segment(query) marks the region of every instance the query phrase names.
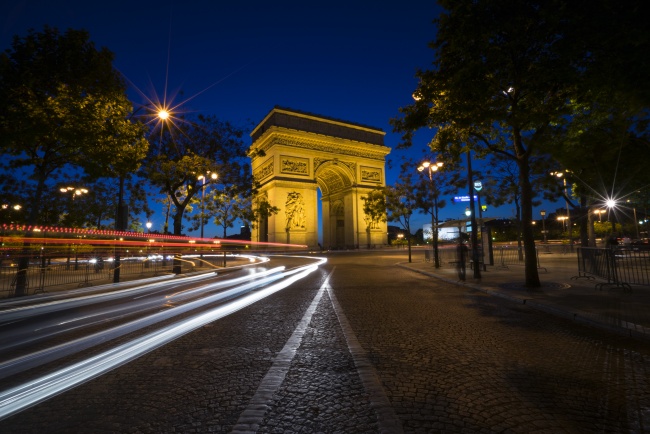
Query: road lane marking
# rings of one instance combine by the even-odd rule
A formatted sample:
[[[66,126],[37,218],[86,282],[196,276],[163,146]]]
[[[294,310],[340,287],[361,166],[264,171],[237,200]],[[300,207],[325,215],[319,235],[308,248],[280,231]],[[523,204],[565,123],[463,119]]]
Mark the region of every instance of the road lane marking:
[[[272,404],[274,395],[279,389],[285,378],[297,350],[301,345],[304,334],[323,295],[329,286],[329,280],[334,271],[335,267],[328,275],[315,296],[306,312],[282,350],[278,353],[271,367],[261,382],[255,394],[251,399],[247,407],[241,414],[231,433],[255,433],[262,422],[265,414]]]
[[[391,404],[387,396],[375,369],[369,360],[366,352],[358,341],[355,334],[334,293],[332,288],[328,286],[327,291],[333,307],[336,314],[348,345],[348,349],[352,356],[359,376],[365,389],[369,396],[370,404],[377,416],[379,432],[384,433],[403,433],[403,429],[401,423],[397,417]]]

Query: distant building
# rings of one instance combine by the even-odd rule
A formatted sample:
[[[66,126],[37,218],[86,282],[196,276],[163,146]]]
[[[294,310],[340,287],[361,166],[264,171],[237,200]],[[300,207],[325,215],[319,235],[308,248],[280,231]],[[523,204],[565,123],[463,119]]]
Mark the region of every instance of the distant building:
[[[238,234],[230,235],[226,237],[226,239],[237,240],[250,241],[251,239],[251,230],[249,225],[242,225],[240,229],[240,233]]]
[[[458,227],[440,227],[438,230],[438,241],[452,241],[458,238]],[[425,242],[430,243],[432,240],[432,224],[423,224],[423,237]]]

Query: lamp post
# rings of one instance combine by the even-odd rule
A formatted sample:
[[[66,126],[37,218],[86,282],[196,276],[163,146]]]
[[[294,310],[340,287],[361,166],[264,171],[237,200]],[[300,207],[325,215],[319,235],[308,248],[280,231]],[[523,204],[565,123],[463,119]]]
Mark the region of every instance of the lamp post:
[[[120,172],[119,179],[119,185],[117,210],[115,218],[115,231],[125,231],[127,227],[128,213],[128,207],[124,202],[124,188],[125,174]],[[113,283],[119,283],[120,279],[120,275],[121,259],[119,247],[116,246],[114,258]],[[155,114],[161,121],[165,121],[170,117],[170,113],[166,110],[160,107],[155,107]],[[146,107],[151,108],[152,104],[146,104],[139,107],[127,117],[127,122],[134,118],[139,111]]]
[[[560,221],[562,226],[562,230],[566,229],[565,228],[565,222],[567,221],[567,217],[565,216],[559,216],[558,215],[557,220]]]
[[[18,204],[12,205],[5,203],[1,205],[1,207],[2,211],[6,211],[7,213],[5,218],[3,213],[3,221],[6,217],[6,220],[10,223],[15,223],[12,219],[12,214],[11,210],[18,211],[22,210],[22,205]]]
[[[425,161],[416,169],[422,174],[426,169],[429,179],[429,186],[432,197],[432,211],[431,213],[432,217],[431,221],[432,229],[432,244],[434,263],[435,269],[440,267],[439,259],[438,242],[438,193],[433,176],[433,173],[438,171],[443,166],[443,162],[433,162]]]
[[[569,241],[571,251],[573,251],[573,247],[572,230],[570,212],[570,208],[568,196],[567,184],[565,174],[564,172],[554,172],[550,174],[552,174],[559,178],[562,178],[563,182],[565,200],[566,204],[566,208],[567,216],[566,216]]]
[[[70,215],[73,213],[73,209],[75,197],[83,195],[88,193],[88,190],[86,188],[80,187],[79,188],[71,186],[67,186],[69,187],[64,187],[60,188],[60,192],[64,194],[71,194],[71,204],[68,211]]]
[[[596,210],[594,210],[593,213],[598,214],[599,218],[599,223],[602,223],[602,213],[605,212],[604,210],[600,209]]]
[[[615,199],[608,199],[606,200],[606,204],[608,211],[608,218],[611,222],[612,232],[612,236],[616,236],[616,217],[615,210],[617,207],[617,203]]]
[[[204,202],[205,188],[207,176],[201,175],[197,178],[202,181],[201,194],[201,205],[200,228],[200,237],[203,238],[204,236]],[[218,176],[216,173],[212,173],[211,174],[209,170],[207,173],[209,174],[212,181],[216,180]]]
[[[545,218],[546,212],[545,210],[541,210],[540,213],[542,217],[543,231],[543,242],[546,243],[547,243],[547,236],[545,226]]]
[[[473,269],[473,276],[476,280],[481,278],[479,263],[478,241],[477,232],[477,226],[474,195],[474,186],[472,176],[471,157],[470,150],[467,150],[468,187],[469,191],[470,205],[471,236],[472,252],[472,260],[474,264]]]
[[[201,195],[201,204],[200,227],[200,238],[203,239],[204,235],[204,202],[205,188],[207,176],[201,175],[197,178],[202,180]],[[208,170],[207,174],[210,174],[211,182],[217,179],[217,173],[211,173]],[[201,249],[200,257],[203,258],[203,250]]]
[[[144,265],[145,269],[150,267],[150,260],[148,252],[149,252],[149,247],[151,240],[148,240],[145,256]],[[145,224],[145,225],[147,229],[147,233],[150,234],[150,230],[152,226],[152,222],[148,220]]]

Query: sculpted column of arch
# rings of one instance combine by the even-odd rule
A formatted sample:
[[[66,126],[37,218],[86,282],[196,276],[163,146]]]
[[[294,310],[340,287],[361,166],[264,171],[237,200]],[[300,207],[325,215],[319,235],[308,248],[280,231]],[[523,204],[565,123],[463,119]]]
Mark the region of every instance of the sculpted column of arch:
[[[269,242],[299,244],[314,248],[319,248],[319,232],[317,190],[321,189],[322,213],[322,247],[329,249],[346,249],[387,244],[387,223],[377,222],[368,227],[368,220],[363,211],[363,197],[374,189],[385,185],[385,157],[390,151],[383,143],[384,132],[378,129],[288,109],[275,107],[251,133],[253,141],[249,153],[254,177],[259,186],[258,195],[264,195],[270,204],[281,209],[278,213],[253,226],[252,240],[263,239]],[[267,232],[261,236],[258,231],[262,228]]]

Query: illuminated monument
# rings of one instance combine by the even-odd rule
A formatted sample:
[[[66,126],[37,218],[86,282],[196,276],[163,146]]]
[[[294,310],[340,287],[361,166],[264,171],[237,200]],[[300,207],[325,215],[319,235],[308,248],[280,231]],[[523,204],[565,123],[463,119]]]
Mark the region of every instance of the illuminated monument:
[[[317,188],[321,190],[323,229],[323,247],[327,249],[359,248],[369,245],[380,246],[387,243],[387,227],[385,222],[370,221],[363,211],[363,198],[373,189],[385,186],[385,157],[391,150],[382,143],[385,133],[378,129],[275,106],[251,133],[252,141],[250,151],[253,175],[261,186],[254,202],[266,200],[271,205],[280,208],[278,213],[262,219],[253,226],[252,241],[305,244],[312,248],[318,247],[318,225]]]

